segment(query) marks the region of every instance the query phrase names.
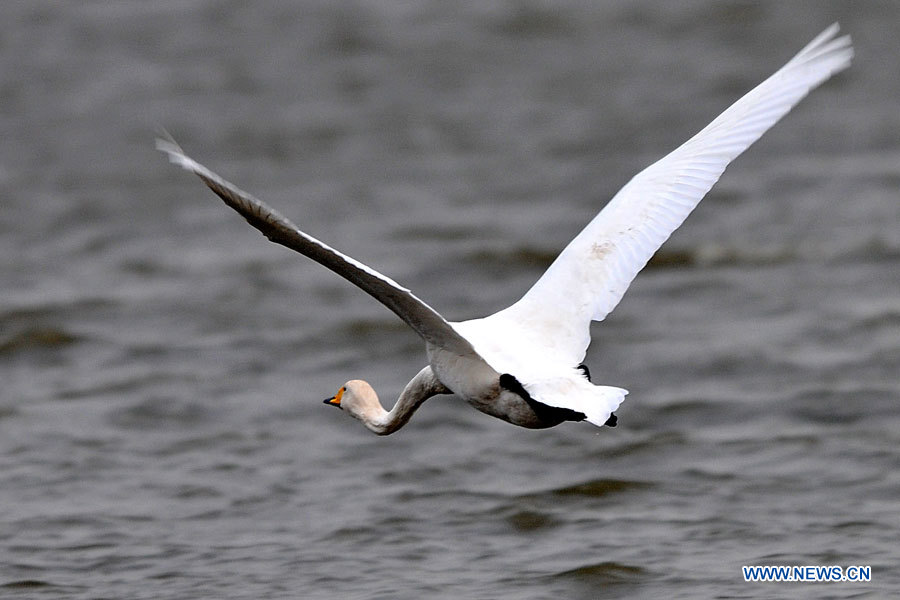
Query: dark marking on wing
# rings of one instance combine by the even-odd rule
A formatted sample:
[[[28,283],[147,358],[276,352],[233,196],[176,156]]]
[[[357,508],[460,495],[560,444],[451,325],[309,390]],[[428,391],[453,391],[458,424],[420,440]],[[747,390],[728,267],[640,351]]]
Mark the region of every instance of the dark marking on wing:
[[[578,411],[566,408],[556,407],[545,404],[533,399],[521,383],[512,374],[501,374],[499,381],[500,387],[518,395],[525,401],[538,417],[542,421],[549,425],[555,425],[567,421],[582,421],[586,419],[586,415]]]
[[[591,376],[590,371],[586,364],[583,363],[579,365],[578,364],[577,369],[581,370],[585,377],[590,383],[591,379]]]

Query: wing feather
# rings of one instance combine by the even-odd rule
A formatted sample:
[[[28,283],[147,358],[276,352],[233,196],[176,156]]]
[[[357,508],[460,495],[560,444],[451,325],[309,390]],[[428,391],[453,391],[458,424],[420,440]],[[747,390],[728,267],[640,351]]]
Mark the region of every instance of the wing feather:
[[[836,37],[839,27],[835,24],[825,30],[779,70],[740,99],[682,146],[641,172],[622,188],[598,215],[569,244],[532,288],[514,305],[488,318],[507,323],[525,324],[536,331],[543,347],[573,366],[581,363],[590,341],[589,322],[603,320],[619,302],[633,279],[663,243],[680,225],[719,178],[729,163],[745,150],[813,89],[850,64],[852,51],[850,36]]]
[[[207,168],[187,156],[173,139],[157,139],[156,148],[169,156],[170,161],[195,174],[216,194],[270,240],[305,255],[343,277],[369,294],[396,314],[429,344],[459,356],[481,360],[470,343],[463,337],[437,312],[405,288],[386,276],[301,231],[296,225],[260,200],[238,188]]]

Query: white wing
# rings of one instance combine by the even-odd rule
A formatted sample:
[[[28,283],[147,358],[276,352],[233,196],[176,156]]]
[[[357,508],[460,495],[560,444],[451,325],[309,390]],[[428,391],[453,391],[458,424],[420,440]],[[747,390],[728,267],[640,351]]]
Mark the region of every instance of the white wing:
[[[850,64],[852,53],[850,36],[836,37],[839,27],[836,23],[819,35],[782,68],[731,106],[710,124],[676,150],[636,175],[563,251],[533,287],[516,304],[486,319],[497,323],[529,328],[534,343],[572,367],[582,361],[590,341],[589,325],[591,320],[602,320],[619,302],[633,279],[663,243],[685,219],[719,178],[729,163],[745,150],[813,89]]]

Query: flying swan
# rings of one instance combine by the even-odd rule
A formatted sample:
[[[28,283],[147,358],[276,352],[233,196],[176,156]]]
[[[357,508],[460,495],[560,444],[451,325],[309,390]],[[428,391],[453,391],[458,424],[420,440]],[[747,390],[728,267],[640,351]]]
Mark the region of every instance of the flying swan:
[[[311,258],[364,290],[406,322],[425,341],[428,363],[405,387],[391,411],[385,411],[372,387],[363,380],[349,380],[326,403],[344,409],[378,435],[392,434],[404,425],[423,402],[434,395],[455,393],[480,411],[522,427],[537,429],[555,426],[565,421],[587,421],[597,426],[616,426],[615,411],[628,393],[622,388],[592,384],[583,360],[590,342],[590,322],[603,320],[620,301],[631,281],[710,189],[728,165],[813,89],[850,64],[853,53],[849,36],[836,37],[840,27],[835,23],[814,39],[787,64],[731,106],[685,144],[633,177],[567,246],[528,292],[515,304],[488,317],[452,323],[393,280],[308,235],[276,211],[187,156],[173,139],[157,139],[156,146],[174,163],[197,175],[212,191],[269,239]]]

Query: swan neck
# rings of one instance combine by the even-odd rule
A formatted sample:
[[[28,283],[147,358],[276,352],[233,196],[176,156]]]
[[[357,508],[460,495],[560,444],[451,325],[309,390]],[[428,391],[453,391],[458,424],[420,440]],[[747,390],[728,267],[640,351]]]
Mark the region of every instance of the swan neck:
[[[379,400],[378,405],[379,410],[376,417],[363,421],[367,428],[379,435],[388,435],[396,431],[406,424],[425,400],[437,394],[450,392],[434,375],[430,366],[426,366],[409,382],[390,411],[385,411]]]

